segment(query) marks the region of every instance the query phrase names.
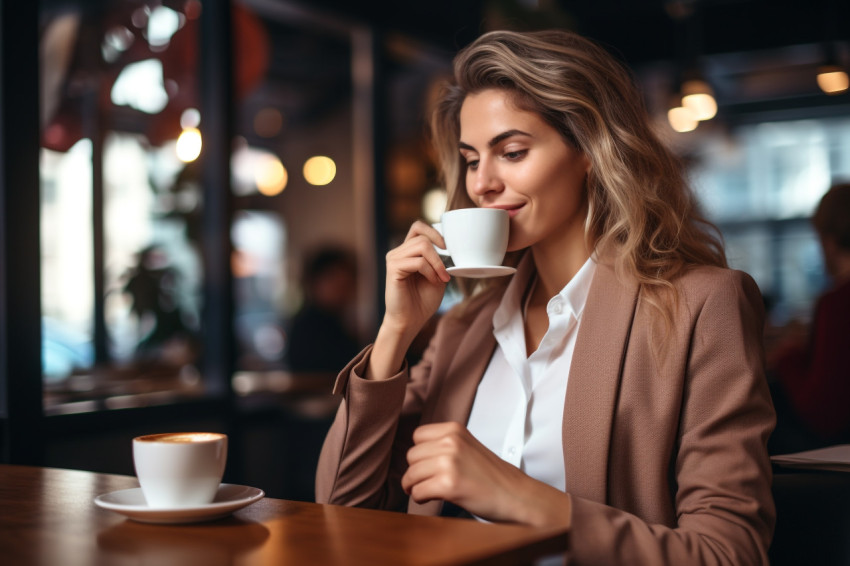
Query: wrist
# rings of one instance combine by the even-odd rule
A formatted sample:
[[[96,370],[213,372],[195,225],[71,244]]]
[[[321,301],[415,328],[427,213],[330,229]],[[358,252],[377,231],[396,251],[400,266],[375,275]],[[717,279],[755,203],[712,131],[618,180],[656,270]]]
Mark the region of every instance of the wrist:
[[[404,330],[389,324],[384,321],[379,329],[375,340],[366,373],[366,379],[373,380],[383,380],[391,378],[402,369],[406,353],[413,339]]]
[[[385,315],[379,327],[376,337],[375,343],[381,342],[391,346],[395,349],[401,349],[405,353],[419,332],[419,328],[413,328],[408,322],[394,320],[392,317]]]
[[[572,501],[570,495],[542,482],[533,479],[529,490],[523,494],[516,493],[521,499],[516,506],[517,512],[517,522],[536,527],[564,526],[570,528],[572,519]]]

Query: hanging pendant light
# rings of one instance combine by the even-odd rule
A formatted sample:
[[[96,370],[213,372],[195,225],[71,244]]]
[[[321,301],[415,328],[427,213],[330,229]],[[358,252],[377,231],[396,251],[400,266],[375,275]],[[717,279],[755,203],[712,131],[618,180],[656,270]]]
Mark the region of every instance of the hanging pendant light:
[[[667,6],[671,18],[675,21],[678,62],[675,83],[679,89],[669,107],[667,118],[672,128],[679,133],[695,130],[700,121],[710,120],[716,116],[718,107],[712,88],[700,70],[699,59],[702,49],[702,18],[700,0],[679,1],[669,0]]]
[[[696,78],[686,81],[682,86],[682,106],[689,109],[693,114],[694,118],[699,121],[704,121],[713,118],[717,113],[717,105],[713,91],[708,83],[701,79]]]
[[[673,130],[679,133],[683,133],[692,131],[697,128],[699,122],[691,109],[683,105],[681,96],[674,96],[671,102],[667,115],[668,122]]]
[[[846,70],[838,61],[834,44],[828,40],[824,45],[825,56],[824,59],[824,64],[818,67],[816,80],[818,85],[823,92],[830,95],[840,94],[846,91],[850,88],[850,79]]]

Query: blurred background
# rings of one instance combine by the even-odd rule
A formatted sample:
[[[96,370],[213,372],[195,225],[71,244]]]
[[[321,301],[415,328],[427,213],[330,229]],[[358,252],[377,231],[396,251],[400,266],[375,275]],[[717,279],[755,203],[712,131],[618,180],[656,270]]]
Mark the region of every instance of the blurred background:
[[[601,42],[632,68],[660,134],[685,160],[702,204],[725,236],[731,266],[750,272],[762,289],[773,328],[804,321],[826,283],[818,242],[809,222],[811,211],[832,182],[850,179],[850,102],[846,72],[850,63],[850,4],[837,0],[437,0],[422,2],[321,0],[43,0],[0,7],[2,141],[2,373],[0,377],[0,460],[131,474],[130,437],[167,430],[215,429],[232,435],[228,480],[260,487],[273,497],[311,500],[314,461],[338,400],[329,393],[339,361],[321,354],[295,359],[290,346],[301,333],[338,344],[337,352],[356,351],[369,340],[382,313],[383,255],[403,237],[413,219],[438,217],[445,200],[425,131],[426,108],[435,84],[449,73],[452,55],[483,32],[493,29],[569,28]]]

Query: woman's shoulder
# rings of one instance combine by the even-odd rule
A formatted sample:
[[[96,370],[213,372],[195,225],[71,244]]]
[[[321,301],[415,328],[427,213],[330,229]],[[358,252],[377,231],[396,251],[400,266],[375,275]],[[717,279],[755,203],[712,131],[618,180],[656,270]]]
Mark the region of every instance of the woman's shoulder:
[[[703,287],[723,286],[728,285],[737,286],[746,285],[755,280],[747,273],[741,270],[725,267],[706,265],[693,265],[684,270],[674,283],[681,286],[698,288]]]
[[[693,305],[715,300],[744,300],[749,303],[763,305],[763,298],[760,290],[754,279],[746,272],[735,269],[716,266],[700,265],[691,267],[684,272],[672,282],[689,305]]]

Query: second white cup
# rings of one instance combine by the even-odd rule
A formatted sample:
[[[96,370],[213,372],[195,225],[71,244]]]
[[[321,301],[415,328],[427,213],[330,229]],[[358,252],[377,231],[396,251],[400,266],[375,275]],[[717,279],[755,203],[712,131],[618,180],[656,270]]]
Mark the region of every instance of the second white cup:
[[[180,508],[204,505],[212,502],[220,486],[225,467],[227,454],[227,436],[219,433],[169,433],[141,436],[133,439],[133,455],[135,470],[148,507],[159,509]]]
[[[447,251],[456,267],[491,267],[501,265],[507,249],[509,230],[509,215],[506,210],[490,208],[465,208],[452,210],[443,213],[440,224],[435,226],[442,234],[446,243]]]

